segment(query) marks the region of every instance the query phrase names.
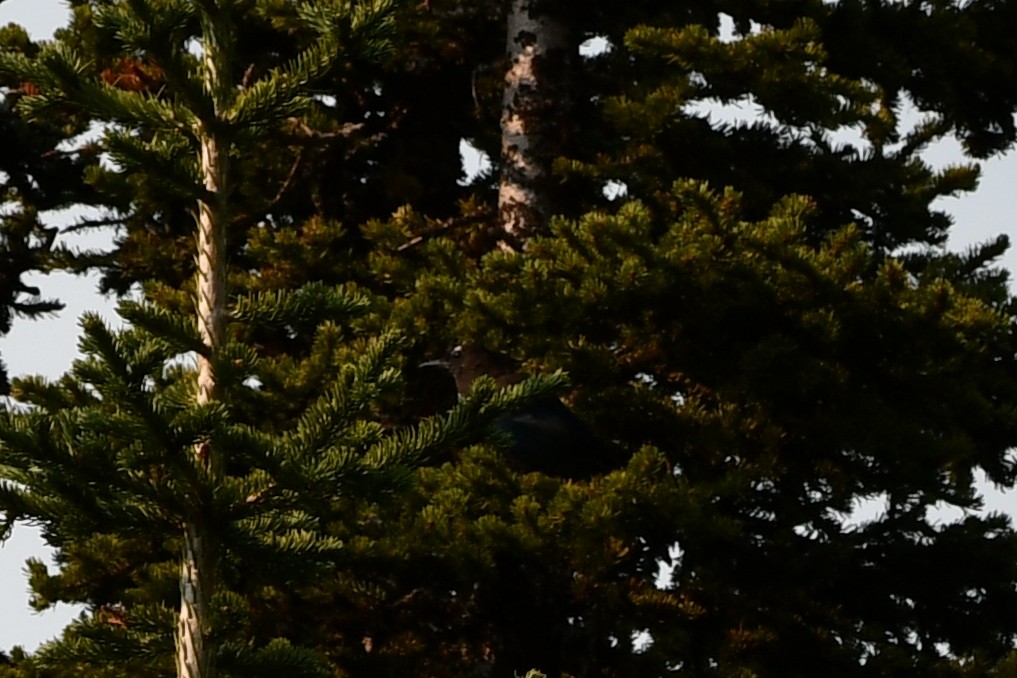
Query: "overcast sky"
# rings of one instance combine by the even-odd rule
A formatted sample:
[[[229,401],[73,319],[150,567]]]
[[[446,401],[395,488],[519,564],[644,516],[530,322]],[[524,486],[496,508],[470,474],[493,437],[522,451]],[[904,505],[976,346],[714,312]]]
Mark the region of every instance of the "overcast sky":
[[[43,289],[44,296],[58,298],[68,306],[57,318],[40,321],[17,321],[10,335],[0,338],[0,350],[13,375],[32,373],[54,378],[62,375],[76,355],[77,319],[85,310],[97,311],[114,323],[113,301],[97,294],[95,277],[80,277],[57,273],[30,279]],[[8,650],[16,644],[30,650],[58,633],[78,612],[65,605],[38,615],[27,608],[28,587],[23,568],[26,559],[33,556],[51,563],[51,556],[34,528],[21,525],[0,550],[0,650]],[[957,249],[1007,232],[1014,239],[1013,215],[1017,212],[1017,155],[1011,153],[984,163],[981,183],[977,192],[958,198],[943,200],[942,207],[954,215],[956,223],[949,245]],[[54,29],[65,23],[68,13],[66,3],[59,0],[0,0],[0,26],[13,22],[23,24],[36,39],[50,37]],[[965,162],[955,141],[946,140],[925,153],[926,160],[937,167]],[[985,487],[987,509],[1017,513],[1017,502],[1012,494],[1003,495]],[[73,221],[72,214],[44,214],[49,225],[65,225]],[[1011,271],[1017,267],[1017,251],[1011,250],[1002,262]],[[96,245],[110,238],[106,235],[73,242],[82,246]]]

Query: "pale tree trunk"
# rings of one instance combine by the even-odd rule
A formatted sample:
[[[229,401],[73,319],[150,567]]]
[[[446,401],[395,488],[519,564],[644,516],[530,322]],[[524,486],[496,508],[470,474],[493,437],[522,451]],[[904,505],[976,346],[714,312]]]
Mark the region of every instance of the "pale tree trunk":
[[[502,144],[498,208],[503,248],[518,250],[531,237],[546,230],[552,207],[548,195],[551,164],[561,149],[562,134],[558,125],[565,125],[568,96],[568,67],[572,60],[570,35],[566,27],[543,9],[549,0],[510,0],[507,24],[507,55],[509,69],[506,75],[501,118]]]
[[[533,236],[548,232],[549,220],[553,212],[551,164],[562,153],[569,108],[570,74],[574,53],[578,48],[572,33],[566,25],[547,11],[549,0],[508,0],[506,55],[509,66],[506,74],[501,117],[502,144],[498,206],[500,246],[503,250],[520,251]],[[494,675],[522,675],[530,669],[538,668],[551,678],[559,677],[563,639],[559,623],[541,614],[541,605],[536,603],[530,624],[502,624],[502,632],[495,634],[488,663],[483,669]]]
[[[212,599],[216,591],[221,554],[220,538],[205,517],[204,507],[223,465],[222,452],[204,440],[195,447],[196,462],[206,478],[199,485],[196,506],[185,526],[180,583],[181,602],[176,639],[177,678],[215,678],[217,649],[210,637],[210,616]],[[228,220],[228,143],[217,131],[213,120],[199,123],[195,131],[200,143],[199,160],[205,194],[197,203],[197,254],[196,307],[200,334],[210,356],[215,357],[223,344],[226,327],[226,228]],[[228,29],[217,25],[216,17],[205,17],[203,53],[204,76],[213,100],[216,119],[225,108],[231,96],[231,81],[223,71],[228,55]],[[220,398],[220,385],[211,360],[204,356],[198,358],[197,404],[206,404]]]

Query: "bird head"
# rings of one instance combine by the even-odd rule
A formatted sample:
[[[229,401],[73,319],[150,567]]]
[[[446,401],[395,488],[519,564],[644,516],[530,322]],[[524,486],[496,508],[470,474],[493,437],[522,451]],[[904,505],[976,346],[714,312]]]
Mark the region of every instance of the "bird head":
[[[520,372],[518,363],[504,355],[498,354],[476,345],[465,344],[456,346],[449,351],[444,358],[423,363],[419,367],[429,367],[436,366],[445,368],[452,374],[459,392],[464,395],[469,393],[476,378],[486,375],[492,377],[501,387],[524,381],[525,375]]]

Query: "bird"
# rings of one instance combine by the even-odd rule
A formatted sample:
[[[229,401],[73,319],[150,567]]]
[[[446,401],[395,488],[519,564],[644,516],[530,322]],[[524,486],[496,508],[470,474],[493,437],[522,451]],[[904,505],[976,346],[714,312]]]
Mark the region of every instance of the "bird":
[[[503,414],[495,419],[494,426],[506,435],[511,444],[506,451],[510,459],[524,471],[538,471],[548,475],[568,479],[580,480],[608,472],[621,466],[623,462],[621,453],[598,437],[589,426],[556,397],[550,396],[528,404],[513,412]],[[502,388],[521,382],[527,378],[514,360],[478,345],[457,345],[444,358],[423,363],[419,367],[442,367],[452,375],[459,395],[469,395],[475,379],[485,375],[491,377]]]

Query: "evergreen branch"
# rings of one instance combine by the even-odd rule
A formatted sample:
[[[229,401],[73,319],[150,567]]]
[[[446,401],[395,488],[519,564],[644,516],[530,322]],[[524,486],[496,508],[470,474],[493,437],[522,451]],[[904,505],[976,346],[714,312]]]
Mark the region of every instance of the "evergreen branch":
[[[224,387],[229,388],[241,386],[248,377],[256,377],[259,358],[257,351],[252,347],[245,343],[230,341],[225,344],[213,355],[208,355],[213,361],[215,371]]]
[[[111,216],[107,217],[91,219],[87,218],[79,218],[73,224],[60,228],[60,234],[74,233],[91,228],[102,228],[112,226],[123,226],[127,221],[127,217],[118,217]]]
[[[260,468],[272,474],[279,466],[279,459],[274,453],[277,443],[272,435],[263,433],[254,427],[241,424],[227,424],[219,431],[217,439],[225,448],[237,451],[238,458],[256,468]]]
[[[144,125],[154,130],[165,130],[188,135],[194,124],[193,114],[188,109],[175,103],[160,99],[152,95],[125,91],[104,83],[100,85],[90,82],[85,82],[75,90],[69,92],[75,102],[81,102],[94,114],[114,122],[129,125]]]
[[[334,35],[346,52],[372,60],[380,60],[393,48],[389,39],[394,23],[395,0],[367,0],[356,2],[349,0],[320,0],[316,2],[302,2],[297,5],[298,14],[303,22],[312,27],[321,35]]]
[[[332,562],[346,548],[342,540],[321,532],[317,519],[305,513],[275,511],[237,521],[230,530],[228,537],[231,547],[253,548],[261,553],[259,560],[288,559],[293,565],[284,565],[282,569],[311,565],[312,558],[315,562],[312,567],[324,562]]]
[[[25,501],[24,492],[22,488],[24,481],[29,479],[21,469],[0,464],[0,516],[0,546],[10,538],[16,523],[27,518],[35,519],[36,517],[30,508],[30,503]]]
[[[488,415],[497,416],[517,409],[522,406],[548,397],[555,396],[568,386],[568,377],[561,369],[550,374],[529,376],[526,380],[497,391],[482,408],[481,412]],[[481,383],[479,379],[475,383]]]
[[[427,460],[430,453],[462,443],[479,424],[486,426],[500,415],[512,412],[529,403],[554,395],[568,384],[564,372],[558,371],[550,375],[538,375],[505,389],[499,389],[489,377],[481,377],[474,382],[470,395],[459,402],[449,413],[425,419],[409,429],[404,429],[378,442],[363,457],[361,463],[367,469],[375,470],[394,465],[415,465]]]
[[[131,375],[131,371],[117,335],[108,328],[102,318],[97,313],[87,312],[78,320],[83,332],[78,342],[79,351],[94,360],[77,360],[72,369],[82,380],[97,386],[108,383],[112,375],[126,384],[141,384],[138,375]]]
[[[118,306],[118,314],[133,325],[167,342],[178,353],[196,352],[201,353],[207,349],[202,340],[194,319],[151,304],[141,303],[130,300],[122,300]]]
[[[310,3],[301,3],[297,9],[302,19],[313,27],[320,35],[319,39],[281,68],[271,70],[268,76],[256,82],[238,95],[226,119],[235,126],[243,128],[259,127],[269,122],[298,114],[307,108],[312,100],[303,93],[330,73],[338,62],[341,46],[348,52],[359,52],[363,56],[373,60],[378,59],[391,48],[388,36],[393,24],[392,13],[395,5],[389,0],[373,0],[354,4],[346,1]]]
[[[54,300],[35,300],[31,301],[13,301],[8,304],[10,309],[19,316],[32,318],[54,314],[66,307],[64,303]]]
[[[67,464],[51,459],[39,460],[48,465],[44,472],[24,473],[21,478],[31,483],[32,489],[22,489],[9,480],[0,480],[0,506],[9,517],[9,521],[24,520],[44,526],[48,542],[58,547],[76,535],[94,533],[114,525],[120,533],[139,535],[167,534],[167,528],[174,525],[162,519],[160,509],[155,506],[146,507],[138,503],[138,497],[132,493],[115,492],[109,484],[109,475],[101,476],[91,471],[84,473],[80,464]],[[93,483],[91,490],[83,484],[83,479]],[[13,472],[11,478],[18,477]]]
[[[168,517],[181,502],[171,488],[149,487],[150,483],[139,483],[139,477],[148,472],[136,468],[131,462],[137,459],[149,461],[144,445],[133,435],[123,419],[90,408],[86,410],[65,410],[54,414],[38,411],[17,417],[11,426],[0,426],[0,438],[10,443],[9,452],[4,455],[3,487],[0,491],[0,506],[18,518],[28,518],[46,525],[57,546],[68,535],[94,532],[111,526],[135,534],[163,534],[177,523]],[[131,453],[132,446],[142,454]]]
[[[37,58],[32,58],[20,52],[6,51],[0,50],[0,73],[4,73],[21,82],[31,83],[40,93],[58,88],[58,81],[50,70]],[[43,48],[43,52],[52,51],[52,47],[48,46]]]
[[[231,495],[231,502],[229,506],[223,501],[221,513],[223,520],[235,523],[266,515],[307,509],[307,499],[310,495],[309,488],[303,488],[299,491],[291,489],[282,489],[275,479],[279,474],[275,472],[262,474],[258,472],[227,485]],[[249,480],[257,475],[258,480]]]
[[[289,463],[284,470],[319,479],[325,479],[336,488],[342,477],[349,471],[357,456],[354,451],[368,448],[381,433],[380,426],[372,422],[357,422],[353,425],[353,418],[373,401],[385,387],[398,381],[398,372],[384,367],[400,343],[394,335],[386,335],[370,343],[354,362],[345,366],[337,382],[312,404],[307,409],[290,432],[284,435],[282,447],[290,458],[302,464],[312,463],[313,468],[303,471]]]
[[[276,474],[279,491],[299,493],[307,500],[335,497],[343,493],[352,478],[364,476],[359,467],[357,449],[353,447],[323,447],[319,444],[313,452],[308,452],[315,442],[312,432],[306,432],[303,437],[292,436],[279,449],[286,459]]]
[[[256,504],[264,505],[264,501],[258,502],[256,498],[266,498],[270,495],[275,494],[275,485],[271,474],[265,470],[255,468],[243,476],[225,476],[220,481],[221,494],[215,499],[220,513],[225,516],[235,517],[243,514],[246,518],[255,514],[250,509]],[[217,434],[214,444],[218,444],[223,449],[234,449],[224,447],[225,438]],[[231,461],[235,463],[238,458],[231,454]],[[237,440],[233,436],[232,441]]]
[[[343,287],[330,287],[321,283],[310,283],[294,291],[278,290],[239,297],[234,304],[233,319],[259,326],[301,326],[312,322],[319,323],[330,321],[348,320],[352,316],[362,315],[371,306],[367,295]]]
[[[196,16],[194,8],[185,0],[174,0],[160,4],[158,13],[152,13],[151,3],[141,0],[129,0],[130,9],[138,18],[141,30],[136,41],[122,37],[128,45],[136,44],[136,49],[144,51],[151,56],[162,71],[163,78],[174,94],[201,118],[206,119],[213,114],[213,106],[209,97],[205,96],[201,79],[194,65],[194,59],[181,48],[186,32]]]
[[[190,131],[191,114],[187,109],[175,104],[163,101],[151,95],[120,90],[114,86],[86,81],[79,81],[74,83],[60,82],[60,89],[25,98],[19,102],[19,106],[29,120],[43,120],[55,108],[69,105],[81,108],[95,116],[111,122],[131,126],[141,125],[154,129],[167,130],[186,135]]]
[[[281,675],[290,678],[328,678],[333,675],[326,658],[314,651],[293,646],[287,639],[276,638],[262,648],[251,648],[250,645],[226,642],[221,648],[219,654],[219,666],[230,675],[254,678],[276,678]]]
[[[173,653],[172,619],[175,613],[171,608],[151,605],[132,605],[129,612],[107,606],[100,608],[90,617],[80,618],[72,622],[62,638],[41,647],[35,658],[41,667],[63,672],[69,666],[84,664],[94,667],[113,666],[123,672],[129,666],[147,666],[151,676],[160,672],[156,667]]]
[[[473,402],[462,401],[447,414],[432,416],[417,423],[411,428],[401,430],[387,436],[372,446],[363,456],[360,463],[365,470],[376,471],[397,465],[412,466],[426,462],[430,457],[431,452],[452,447],[466,440],[469,432],[475,428],[474,422],[478,409]]]
[[[188,467],[200,462],[195,461],[197,455],[187,454],[185,450],[200,442],[207,441],[211,445],[217,441],[219,432],[224,421],[228,421],[229,415],[227,408],[222,402],[212,401],[200,405],[194,404],[189,408],[179,413],[172,425],[173,438],[177,454],[173,455],[174,460],[186,458]]]
[[[51,411],[59,411],[66,408],[93,406],[101,402],[97,395],[75,380],[69,375],[64,375],[58,382],[53,383],[40,376],[26,376],[15,379],[12,388],[11,395],[20,402]]]
[[[464,227],[486,222],[494,216],[493,212],[488,209],[480,213],[462,217],[456,217],[445,220],[441,222],[436,226],[423,233],[416,236],[396,248],[396,252],[403,252],[420,245],[435,237],[440,237],[452,229]]]
[[[160,371],[168,358],[178,352],[169,341],[160,338],[143,340],[134,332],[111,333],[96,316],[86,316],[82,322],[85,333],[80,344],[83,352],[101,356],[102,361],[77,361],[75,371],[82,379],[97,386],[102,393],[104,402],[118,408],[112,413],[101,413],[96,409],[91,423],[84,428],[92,434],[106,432],[113,435],[132,437],[154,444],[155,449],[143,448],[141,455],[129,455],[129,446],[122,450],[117,464],[123,469],[136,469],[141,461],[146,469],[155,463],[181,468],[187,473],[186,466],[180,467],[181,449],[200,437],[187,428],[187,424],[195,425],[184,416],[184,425],[179,420],[173,424],[164,416],[158,400],[145,383],[153,373]],[[222,414],[218,410],[211,414],[203,413],[201,434],[209,428],[208,421]],[[139,492],[137,483],[133,481],[122,486]],[[147,315],[139,313],[139,317],[151,320],[158,318],[158,313]],[[147,485],[140,492],[150,497]],[[131,301],[124,305],[131,308]]]
[[[226,120],[235,126],[243,128],[262,126],[274,120],[284,119],[301,113],[309,106],[311,99],[304,94],[310,84],[321,79],[329,72],[337,58],[338,46],[333,39],[325,37],[320,39],[294,58],[291,62],[281,69],[273,69],[266,78],[257,81],[249,88],[239,93],[233,107],[226,116]]]
[[[940,116],[927,116],[920,121],[905,137],[901,146],[892,154],[898,158],[913,158],[921,151],[925,150],[930,144],[941,138],[951,130],[952,125]]]
[[[95,26],[115,32],[119,39],[129,50],[138,52],[149,51],[156,42],[167,43],[167,38],[187,29],[195,18],[195,12],[185,0],[162,0],[158,5],[158,11],[153,11],[153,3],[142,0],[127,0],[126,4],[114,4],[100,5],[93,14]]]
[[[40,118],[53,106],[67,104],[80,107],[103,119],[127,125],[144,125],[154,129],[165,129],[185,133],[193,126],[193,115],[185,108],[150,95],[124,91],[105,83],[97,83],[88,76],[89,66],[68,48],[60,45],[41,51],[36,65],[29,67],[22,61],[14,60],[7,64],[0,58],[0,68],[10,67],[26,74],[34,74],[43,81],[37,84],[41,96],[27,97],[19,103],[32,118]]]
[[[356,442],[351,439],[350,423],[354,416],[371,402],[376,394],[376,388],[354,377],[351,384],[344,380],[334,385],[308,407],[298,420],[296,426],[284,437],[284,448],[291,451],[289,455],[302,459],[312,459],[319,454],[318,463],[320,470],[333,475],[342,471],[347,461],[347,454],[351,448],[347,445],[339,449],[344,443],[350,444]],[[365,431],[361,431],[358,438],[362,438]],[[360,366],[350,366],[354,369]]]
[[[140,170],[154,166],[160,167],[158,178],[160,185],[173,195],[188,200],[192,200],[208,195],[201,183],[199,172],[188,144],[179,140],[186,137],[174,134],[174,142],[167,142],[164,137],[155,136],[151,141],[142,140],[137,134],[124,130],[108,130],[104,136],[105,146],[112,159],[124,167],[128,172]]]

